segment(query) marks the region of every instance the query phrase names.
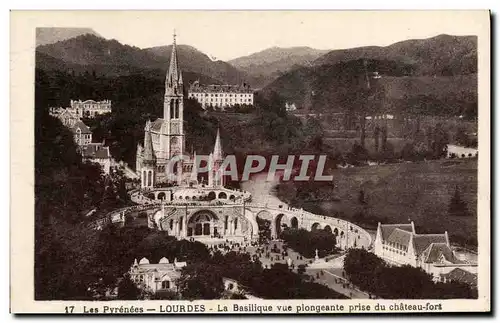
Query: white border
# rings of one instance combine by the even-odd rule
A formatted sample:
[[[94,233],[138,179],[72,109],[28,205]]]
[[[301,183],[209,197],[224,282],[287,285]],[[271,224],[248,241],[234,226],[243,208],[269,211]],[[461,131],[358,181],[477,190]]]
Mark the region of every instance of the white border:
[[[442,4],[438,1],[420,1],[414,4],[406,2],[404,4],[396,2],[388,5],[377,3],[377,9],[388,8],[442,8]],[[210,9],[225,7],[226,8],[256,8],[263,9],[270,8],[269,1],[253,1],[252,4],[245,4],[245,6],[240,6],[232,2],[228,7],[227,3],[220,5],[221,1],[213,1]],[[464,9],[477,8],[484,8],[491,7],[493,2],[482,1],[466,2],[459,3],[455,0],[453,8],[460,8]],[[130,1],[122,1],[120,8],[122,9],[134,7],[144,9],[151,9],[158,8],[158,6],[147,4],[143,2],[139,3]],[[369,1],[352,1],[345,5],[339,4],[336,8],[353,8],[357,7],[372,8],[376,7]],[[288,1],[286,7],[305,8],[321,8],[321,5],[317,6],[317,1],[308,1],[305,7],[303,2],[293,1]],[[52,1],[49,3],[44,1],[44,8],[74,8],[77,6],[70,6],[67,2],[59,1]],[[111,8],[102,5],[102,1],[95,1],[91,0],[84,3],[84,8],[94,9],[97,8]],[[40,3],[29,3],[16,1],[15,6],[18,8],[36,8]],[[203,3],[199,4],[187,3],[183,2],[182,8],[200,8],[205,7]],[[8,138],[8,135],[4,134],[1,138],[3,139]],[[8,196],[7,194],[2,194],[2,198]],[[9,127],[1,127],[2,131]],[[77,7],[82,8],[82,2]],[[7,165],[2,169],[9,169]],[[2,118],[3,121],[8,120],[7,118]],[[2,203],[2,205],[8,205],[8,203]],[[300,6],[293,4],[300,3]],[[282,7],[279,5],[273,8]],[[6,98],[7,94],[2,97]],[[7,183],[6,179],[3,183]],[[7,22],[7,19],[2,20]],[[8,76],[8,73],[3,74]]]

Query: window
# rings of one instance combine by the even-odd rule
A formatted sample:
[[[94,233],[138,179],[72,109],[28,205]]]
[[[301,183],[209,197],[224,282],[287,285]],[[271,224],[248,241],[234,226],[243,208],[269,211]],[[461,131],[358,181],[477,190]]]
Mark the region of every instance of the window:
[[[161,288],[164,289],[170,289],[170,281],[162,281],[162,283]]]

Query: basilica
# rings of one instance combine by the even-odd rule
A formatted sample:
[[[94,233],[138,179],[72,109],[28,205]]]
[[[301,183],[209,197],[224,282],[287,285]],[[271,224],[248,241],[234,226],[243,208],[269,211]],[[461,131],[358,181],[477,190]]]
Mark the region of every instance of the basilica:
[[[175,184],[179,186],[190,186],[198,184],[197,167],[200,161],[196,157],[196,153],[188,154],[185,148],[184,115],[184,87],[182,73],[178,65],[175,33],[168,72],[166,76],[163,112],[163,118],[159,118],[153,121],[147,121],[144,130],[144,145],[138,144],[136,159],[136,171],[141,180],[141,188],[146,189],[165,183]],[[213,152],[208,157],[208,187],[215,187],[223,186],[223,176],[217,176],[223,159],[223,155],[219,131],[218,130]]]

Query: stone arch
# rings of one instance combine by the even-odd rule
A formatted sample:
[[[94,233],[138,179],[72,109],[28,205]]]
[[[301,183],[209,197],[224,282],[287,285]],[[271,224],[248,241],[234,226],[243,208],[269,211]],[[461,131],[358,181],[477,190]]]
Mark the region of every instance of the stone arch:
[[[333,231],[333,233],[336,237],[337,236],[339,235],[339,231],[338,228],[335,227]]]
[[[227,194],[225,192],[221,192],[218,194],[218,198],[221,199],[227,199]]]
[[[216,193],[214,191],[210,191],[207,196],[208,198],[208,200],[212,200],[216,199]]]
[[[186,200],[190,200],[190,197],[188,196],[185,197]]]
[[[290,221],[291,228],[296,229],[298,228],[298,221],[297,217],[294,216]]]
[[[233,194],[229,196],[229,199],[233,201],[235,200],[235,194],[234,196]]]
[[[218,219],[217,215],[213,212],[209,210],[201,210],[194,213],[188,218],[187,227],[187,236],[211,236],[218,233]]]
[[[174,105],[174,101],[172,98],[170,101],[170,117],[171,119],[175,118]]]
[[[272,220],[272,216],[271,213],[266,210],[261,210],[263,211],[258,212],[256,216],[257,217],[264,220]]]
[[[313,231],[321,229],[321,224],[317,222],[313,223],[311,227],[311,231]]]
[[[162,200],[166,198],[166,194],[164,192],[160,192],[159,194],[158,192],[157,199]]]
[[[175,118],[178,119],[179,117],[179,99],[176,99],[175,102]]]
[[[197,196],[193,196],[192,199],[193,200],[197,200]]]
[[[330,226],[331,225],[326,225],[323,230],[331,234],[332,234],[332,230]]]
[[[286,227],[286,218],[285,214],[281,213],[275,217],[274,222],[273,220],[275,235],[274,233],[275,238],[279,238],[280,235],[282,231],[282,226],[285,225]],[[283,221],[283,218],[285,218],[285,221]]]

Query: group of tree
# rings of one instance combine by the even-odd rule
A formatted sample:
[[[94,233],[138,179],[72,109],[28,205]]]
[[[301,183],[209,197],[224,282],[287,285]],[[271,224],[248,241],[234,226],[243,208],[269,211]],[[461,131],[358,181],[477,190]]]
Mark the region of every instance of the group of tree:
[[[70,299],[90,299],[103,296],[105,290],[116,286],[118,280],[130,268],[135,258],[147,257],[156,262],[162,257],[193,259],[203,259],[209,255],[205,245],[177,240],[160,232],[152,232],[146,228],[135,229],[107,227],[101,231],[94,230],[90,224],[93,218],[86,216],[90,210],[97,209],[104,210],[126,204],[126,192],[122,175],[118,173],[104,176],[99,165],[83,163],[74,143],[72,133],[58,120],[52,117],[37,105],[35,128],[35,298],[39,300]],[[36,90],[36,96],[39,100],[43,94]]]
[[[304,280],[302,276],[294,272],[285,264],[274,264],[271,268],[265,269],[259,261],[252,260],[249,254],[232,252],[223,255],[219,252],[215,252],[213,256],[207,261],[188,264],[182,271],[181,277],[178,281],[179,290],[183,299],[218,299],[224,296],[223,278],[229,278],[238,282],[240,288],[256,296],[268,299],[322,299],[329,298],[336,299],[345,297],[323,285]]]
[[[280,238],[283,239],[290,248],[307,258],[314,258],[316,254],[315,251],[318,250],[319,257],[324,257],[332,254],[336,252],[336,237],[331,230],[317,229],[309,231],[304,229],[286,228],[280,233]]]
[[[461,298],[477,298],[477,289],[472,287],[465,283],[455,282],[443,283],[441,282],[435,283],[430,275],[425,272],[420,268],[416,268],[408,265],[400,266],[390,266],[383,260],[374,254],[363,249],[350,249],[347,254],[344,260],[344,268],[347,278],[355,285],[363,290],[381,298],[390,299],[438,299]]]
[[[455,189],[453,194],[450,200],[448,211],[449,216],[470,216],[471,214],[468,209],[466,201],[463,198],[458,186]]]
[[[234,104],[236,105],[232,105],[224,107],[223,108],[218,106],[207,106],[206,109],[207,112],[218,112],[233,113],[237,113],[246,114],[254,112],[255,108],[255,106],[254,105],[244,104]]]

